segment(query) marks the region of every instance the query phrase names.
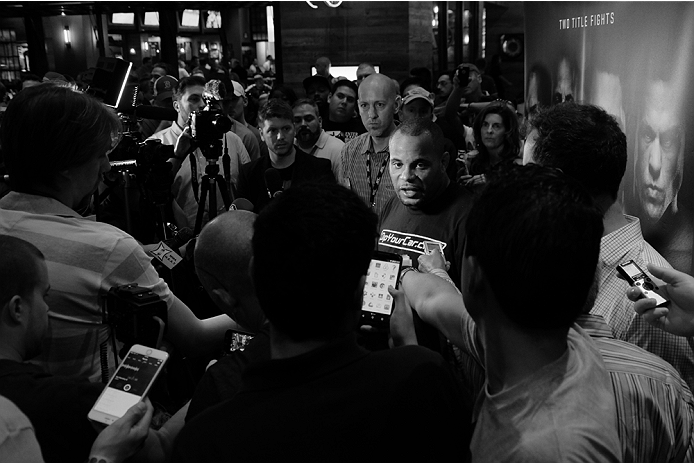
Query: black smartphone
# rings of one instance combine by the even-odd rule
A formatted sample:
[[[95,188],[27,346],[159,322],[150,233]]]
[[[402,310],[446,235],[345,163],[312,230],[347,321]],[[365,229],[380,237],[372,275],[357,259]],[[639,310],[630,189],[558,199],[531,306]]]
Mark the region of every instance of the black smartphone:
[[[389,285],[397,288],[398,278],[402,265],[402,256],[394,253],[375,251],[370,263],[366,278],[366,282],[364,287],[361,317],[361,324],[377,327],[387,327],[389,322],[389,318],[392,312],[394,302],[388,290]]]

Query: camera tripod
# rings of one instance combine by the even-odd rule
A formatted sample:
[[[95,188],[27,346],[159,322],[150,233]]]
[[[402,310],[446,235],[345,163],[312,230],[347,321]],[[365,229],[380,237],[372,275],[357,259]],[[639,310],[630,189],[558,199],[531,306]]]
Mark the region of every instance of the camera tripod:
[[[230,192],[227,182],[220,173],[218,162],[222,141],[221,139],[214,140],[205,145],[201,145],[200,148],[207,161],[203,178],[202,176],[201,189],[194,232],[196,236],[201,232],[203,218],[205,210],[206,197],[209,197],[208,219],[211,220],[217,215],[217,201],[216,190],[219,189],[226,209],[228,210],[231,205]],[[228,154],[225,153],[223,161],[225,165],[225,170],[228,175],[230,160]]]

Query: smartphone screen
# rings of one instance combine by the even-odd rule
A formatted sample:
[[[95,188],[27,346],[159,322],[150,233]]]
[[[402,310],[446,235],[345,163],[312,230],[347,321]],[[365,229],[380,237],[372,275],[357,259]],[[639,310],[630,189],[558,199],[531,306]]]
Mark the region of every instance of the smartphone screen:
[[[384,322],[392,312],[393,306],[393,301],[391,296],[388,291],[389,286],[397,287],[397,281],[402,262],[402,257],[394,253],[376,252],[370,263],[364,288],[362,307],[363,312],[367,312],[370,316],[366,317],[362,317],[365,324],[372,321],[378,324]]]
[[[90,419],[108,424],[123,416],[129,408],[139,402],[148,391],[161,370],[168,356],[165,352],[141,346],[135,345],[128,353],[116,371],[113,377],[97,401],[89,415]]]

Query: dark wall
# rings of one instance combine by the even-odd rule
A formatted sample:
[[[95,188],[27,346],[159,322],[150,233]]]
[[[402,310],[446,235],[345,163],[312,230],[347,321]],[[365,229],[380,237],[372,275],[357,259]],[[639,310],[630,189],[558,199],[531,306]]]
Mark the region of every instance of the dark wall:
[[[319,56],[328,56],[334,65],[357,65],[362,62],[369,62],[380,66],[380,72],[399,80],[406,78],[411,68],[417,66],[431,66],[432,42],[431,26],[432,14],[432,2],[344,2],[337,8],[329,8],[322,2],[315,2],[317,9],[311,9],[306,2],[278,2],[281,13],[282,43],[276,45],[282,47],[284,83],[298,90],[297,94],[303,94],[302,80],[310,75],[310,68]]]

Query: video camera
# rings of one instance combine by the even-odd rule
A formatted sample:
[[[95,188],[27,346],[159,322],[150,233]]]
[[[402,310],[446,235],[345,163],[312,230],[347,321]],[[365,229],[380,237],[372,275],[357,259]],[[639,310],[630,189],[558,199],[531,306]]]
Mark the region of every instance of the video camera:
[[[197,146],[199,146],[206,159],[211,160],[221,157],[221,142],[223,135],[231,130],[232,125],[231,121],[223,112],[221,108],[221,104],[227,91],[219,80],[212,80],[205,85],[203,94],[203,98],[206,104],[204,109],[191,113],[190,120],[191,134]]]
[[[121,353],[126,352],[134,344],[141,344],[149,347],[158,348],[161,343],[164,334],[167,321],[167,309],[165,301],[149,289],[140,287],[136,284],[128,284],[111,288],[104,298],[102,309],[103,322],[115,328],[116,338],[125,345]]]

